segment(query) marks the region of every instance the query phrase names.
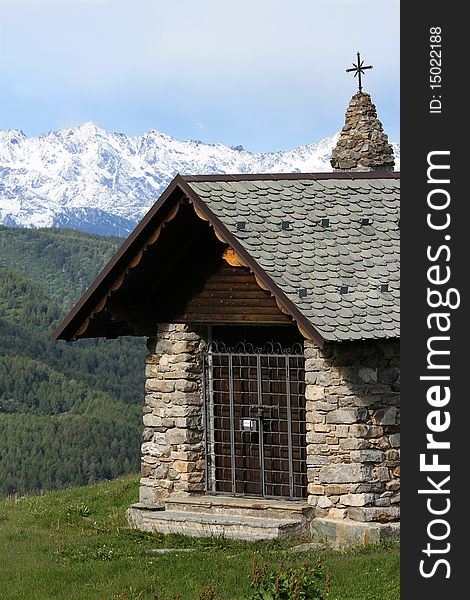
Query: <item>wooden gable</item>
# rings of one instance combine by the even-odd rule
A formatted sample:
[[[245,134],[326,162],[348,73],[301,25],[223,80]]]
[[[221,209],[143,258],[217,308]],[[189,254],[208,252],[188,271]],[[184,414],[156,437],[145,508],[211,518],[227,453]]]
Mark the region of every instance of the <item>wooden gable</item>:
[[[280,310],[271,294],[259,286],[255,277],[248,268],[241,266],[231,266],[222,260],[214,261],[213,271],[203,279],[193,281],[193,289],[187,291],[187,300],[181,307],[170,314],[167,321],[177,323],[190,323],[227,324],[231,323],[278,324],[292,324],[291,319]]]
[[[272,294],[261,286],[249,268],[243,265],[231,247],[217,237],[212,226],[205,220],[198,217],[190,203],[182,199],[168,212],[166,220],[154,234],[149,237],[150,242],[138,251],[117,280],[100,300],[82,328],[73,335],[72,339],[83,337],[116,337],[122,335],[152,335],[158,322],[182,323],[282,325],[292,325],[292,318],[282,312]]]

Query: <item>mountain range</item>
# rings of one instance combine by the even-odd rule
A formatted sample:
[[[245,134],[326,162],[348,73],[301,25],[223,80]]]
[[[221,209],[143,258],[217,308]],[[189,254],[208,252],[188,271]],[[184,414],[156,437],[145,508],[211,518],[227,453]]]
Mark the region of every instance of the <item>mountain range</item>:
[[[339,134],[289,151],[252,153],[239,146],[230,147],[220,144],[207,144],[197,140],[181,141],[154,130],[132,137],[122,133],[109,133],[90,122],[79,126],[52,132],[36,137],[29,137],[19,130],[0,131],[0,224],[12,227],[67,227],[101,235],[127,236],[176,174],[258,173],[267,172],[314,172],[331,170],[329,159]],[[400,151],[399,144],[392,143],[398,169]]]

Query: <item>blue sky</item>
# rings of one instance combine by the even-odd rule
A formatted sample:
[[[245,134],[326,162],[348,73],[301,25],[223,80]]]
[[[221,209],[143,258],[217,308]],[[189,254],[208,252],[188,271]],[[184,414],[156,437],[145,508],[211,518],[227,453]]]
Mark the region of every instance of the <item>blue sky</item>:
[[[115,0],[0,0],[0,129],[20,128],[29,136],[90,121],[107,130],[136,135],[153,128],[178,138],[231,145],[241,144],[250,151],[286,150],[330,136],[341,128],[349,99],[357,89],[355,79],[345,73],[359,50],[367,63],[375,66],[365,77],[364,91],[370,92],[390,140],[399,141],[399,0]]]

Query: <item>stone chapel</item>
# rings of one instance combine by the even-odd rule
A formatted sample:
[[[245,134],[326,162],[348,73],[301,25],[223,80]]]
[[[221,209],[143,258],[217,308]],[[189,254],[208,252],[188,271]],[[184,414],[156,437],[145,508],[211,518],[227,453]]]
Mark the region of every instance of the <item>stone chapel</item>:
[[[56,338],[71,341],[88,337],[147,336],[147,348],[140,500],[128,509],[128,523],[147,531],[222,536],[254,540],[310,533],[313,540],[336,546],[377,541],[398,533],[400,496],[399,305],[399,173],[395,172],[393,152],[369,95],[360,91],[351,98],[343,128],[331,158],[332,172],[280,174],[177,176],[54,333]]]

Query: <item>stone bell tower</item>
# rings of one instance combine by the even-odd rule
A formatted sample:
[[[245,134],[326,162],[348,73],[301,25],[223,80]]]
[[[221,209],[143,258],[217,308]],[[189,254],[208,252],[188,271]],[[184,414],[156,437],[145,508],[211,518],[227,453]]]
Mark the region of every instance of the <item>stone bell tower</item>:
[[[391,145],[380,121],[377,116],[377,111],[369,94],[362,91],[362,85],[361,74],[365,74],[363,70],[373,68],[363,64],[358,53],[357,65],[347,71],[358,75],[359,90],[352,98],[346,112],[345,123],[342,129],[337,143],[332,153],[330,163],[334,170],[361,171],[384,170],[393,170],[395,162]]]

